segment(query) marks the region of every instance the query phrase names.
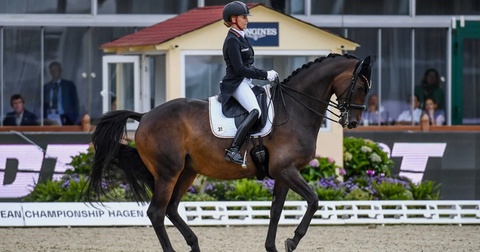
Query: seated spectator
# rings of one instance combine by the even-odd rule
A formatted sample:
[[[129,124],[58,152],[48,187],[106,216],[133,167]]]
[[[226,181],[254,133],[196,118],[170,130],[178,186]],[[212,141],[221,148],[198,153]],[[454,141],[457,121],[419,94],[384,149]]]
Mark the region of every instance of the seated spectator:
[[[362,114],[362,118],[361,122],[364,126],[371,125],[376,125],[380,124],[383,125],[387,125],[388,123],[389,115],[388,110],[387,112],[383,106],[379,107],[378,100],[378,96],[377,94],[373,94],[369,97],[368,101],[367,108]]]
[[[398,117],[396,123],[396,124],[403,125],[414,125],[412,124],[418,125],[420,122],[420,118],[422,114],[422,110],[419,106],[419,102],[418,97],[419,96],[415,95],[413,97],[413,108],[414,108],[412,117],[412,96],[409,96],[408,105],[409,108],[401,113]]]
[[[37,116],[33,113],[29,111],[24,108],[24,101],[23,97],[19,94],[15,94],[11,96],[10,103],[13,111],[6,114],[6,116],[3,121],[3,126],[29,126],[38,125]]]
[[[445,123],[445,113],[443,110],[437,109],[437,105],[433,97],[427,97],[425,100],[423,113],[427,115],[429,119],[429,124],[432,125],[444,125]]]
[[[417,95],[422,108],[424,105],[425,99],[428,97],[433,97],[437,103],[438,109],[445,110],[445,94],[443,90],[440,86],[440,76],[438,72],[434,69],[428,69],[425,73],[420,85],[415,87],[415,95]]]

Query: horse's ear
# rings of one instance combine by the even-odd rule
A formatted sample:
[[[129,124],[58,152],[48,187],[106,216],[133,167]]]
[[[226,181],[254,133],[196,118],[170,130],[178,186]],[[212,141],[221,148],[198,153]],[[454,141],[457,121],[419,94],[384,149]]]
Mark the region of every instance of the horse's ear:
[[[377,56],[375,55],[371,55],[369,56],[368,56],[364,59],[362,64],[364,65],[362,66],[367,66],[372,67],[375,62],[376,62],[377,58]]]

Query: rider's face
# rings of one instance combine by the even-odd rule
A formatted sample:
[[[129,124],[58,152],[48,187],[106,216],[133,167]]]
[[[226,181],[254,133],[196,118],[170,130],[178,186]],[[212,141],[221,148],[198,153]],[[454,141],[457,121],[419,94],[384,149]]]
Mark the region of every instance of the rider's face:
[[[238,29],[239,30],[243,30],[247,28],[248,21],[248,17],[245,15],[239,15],[241,16],[236,16],[232,17],[232,21],[234,28]]]

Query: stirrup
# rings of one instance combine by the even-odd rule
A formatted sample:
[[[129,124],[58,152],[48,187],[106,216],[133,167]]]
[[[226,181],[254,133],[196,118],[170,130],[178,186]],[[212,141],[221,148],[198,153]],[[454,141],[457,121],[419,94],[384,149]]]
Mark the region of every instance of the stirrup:
[[[233,162],[237,164],[241,165],[245,162],[244,161],[238,149],[238,148],[236,149],[232,149],[234,150],[229,149],[225,149],[226,153],[224,157],[225,160]]]

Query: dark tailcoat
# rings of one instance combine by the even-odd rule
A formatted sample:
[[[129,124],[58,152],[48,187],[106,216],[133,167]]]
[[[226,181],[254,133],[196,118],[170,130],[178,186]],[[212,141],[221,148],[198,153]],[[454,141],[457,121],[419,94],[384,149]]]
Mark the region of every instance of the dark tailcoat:
[[[230,29],[225,39],[223,46],[223,54],[226,65],[226,74],[220,83],[220,93],[218,98],[222,105],[223,114],[228,114],[225,110],[225,108],[232,107],[225,103],[236,102],[236,100],[230,98],[244,78],[267,80],[267,72],[264,70],[258,69],[253,66],[254,60],[254,51],[247,38],[243,37],[234,30]]]

